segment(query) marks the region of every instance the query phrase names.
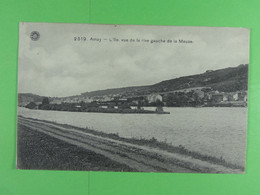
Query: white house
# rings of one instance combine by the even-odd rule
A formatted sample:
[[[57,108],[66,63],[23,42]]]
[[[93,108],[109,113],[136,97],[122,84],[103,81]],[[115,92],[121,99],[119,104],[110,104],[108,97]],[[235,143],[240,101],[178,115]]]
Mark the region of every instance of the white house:
[[[233,96],[233,98],[236,102],[237,101],[239,97],[238,94],[239,93],[235,93]]]
[[[147,96],[147,101],[148,99],[149,103],[156,102],[157,100],[162,101],[162,96],[159,94],[151,94]]]

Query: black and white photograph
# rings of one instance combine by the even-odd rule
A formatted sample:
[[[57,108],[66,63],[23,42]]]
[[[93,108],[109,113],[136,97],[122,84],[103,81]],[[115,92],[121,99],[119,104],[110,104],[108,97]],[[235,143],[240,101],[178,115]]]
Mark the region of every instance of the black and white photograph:
[[[45,23],[27,23],[21,22],[19,28],[18,91],[17,114],[17,169],[93,171],[142,172],[207,173],[226,173],[243,174],[246,170],[247,106],[248,99],[249,42],[250,30],[246,28],[220,27],[125,25]]]

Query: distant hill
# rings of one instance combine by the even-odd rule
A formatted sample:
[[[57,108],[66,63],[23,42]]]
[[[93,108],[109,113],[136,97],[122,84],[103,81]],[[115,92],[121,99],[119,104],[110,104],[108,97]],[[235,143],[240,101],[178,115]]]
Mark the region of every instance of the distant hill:
[[[25,104],[28,104],[30,102],[42,102],[42,99],[45,97],[37,95],[30,93],[19,93],[18,96],[18,105],[21,106]]]
[[[248,78],[248,64],[243,64],[236,67],[233,67],[222,69],[211,71],[213,70],[209,70],[204,73],[195,75],[181,77],[173,79],[160,82],[153,85],[147,86],[130,87],[109,89],[82,93],[82,96],[88,96],[88,97],[109,95],[114,94],[118,94],[126,96],[144,95],[152,93],[156,93],[172,91],[188,88],[199,87],[210,87],[215,90],[226,92],[232,92],[242,90],[247,90]]]
[[[80,94],[83,96],[92,97],[96,96],[113,95],[111,94],[117,95],[115,94],[125,95],[127,96],[132,94],[139,95],[137,94],[142,95],[143,93],[143,92],[148,90],[150,86],[136,86],[134,87],[130,87],[116,88],[103,90],[99,90],[95,91],[87,92]]]
[[[201,74],[186,76],[160,82],[152,85],[117,88],[87,92],[80,94],[82,95],[66,97],[68,98],[83,97],[89,97],[110,95],[118,95],[127,97],[132,96],[139,96],[154,93],[166,92],[184,89],[188,88],[201,87],[210,87],[215,90],[226,92],[233,92],[241,90],[247,90],[248,78],[248,64],[243,64],[236,67],[232,67],[223,69],[215,70],[209,70]],[[44,96],[39,96],[34,94],[28,93],[22,93],[18,95],[18,101],[19,105],[25,102],[41,102]]]
[[[153,91],[159,92],[166,91],[171,91],[188,88],[197,87],[210,87],[214,90],[216,90],[226,92],[231,92],[241,90],[247,90],[248,80],[248,65],[246,64],[244,65],[240,65],[236,67],[222,69],[216,70],[215,71],[209,70],[204,73],[195,75],[182,77],[165,81],[163,81],[154,85],[151,85],[150,88]]]

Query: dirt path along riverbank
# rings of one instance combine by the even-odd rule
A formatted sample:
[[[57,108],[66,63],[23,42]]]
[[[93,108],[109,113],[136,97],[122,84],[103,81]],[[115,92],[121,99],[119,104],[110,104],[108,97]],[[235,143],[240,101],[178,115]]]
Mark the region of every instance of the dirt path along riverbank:
[[[120,140],[116,140],[109,137],[99,135],[95,135],[80,128],[44,121],[22,117],[18,117],[18,124],[31,130],[40,132],[70,144],[75,145],[103,156],[113,161],[127,166],[136,171],[149,172],[196,172],[219,173],[238,173],[243,172],[239,169],[235,169],[216,164],[213,164],[209,162],[193,158],[189,156],[176,153],[172,153],[161,149],[143,145],[143,146],[125,142]]]

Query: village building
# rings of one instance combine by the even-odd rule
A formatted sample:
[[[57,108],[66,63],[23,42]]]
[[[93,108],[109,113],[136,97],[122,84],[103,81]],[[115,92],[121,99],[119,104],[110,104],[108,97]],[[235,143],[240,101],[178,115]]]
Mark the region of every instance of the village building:
[[[222,93],[215,93],[217,94],[212,94],[211,99],[212,102],[217,103],[222,102],[224,99],[224,94]]]
[[[106,95],[107,96],[103,96],[102,101],[111,101],[113,99],[111,98],[110,97]]]
[[[239,96],[238,93],[234,93],[233,97],[234,101],[237,101]]]
[[[213,95],[215,94],[215,91],[211,91],[206,94],[208,100],[211,100]]]
[[[62,103],[62,99],[52,99],[54,100],[50,101],[50,104],[61,104]]]
[[[223,100],[224,102],[229,101],[229,94],[224,94],[223,96]]]
[[[158,100],[161,101],[163,100],[162,96],[159,94],[151,94],[147,96],[147,99],[149,103],[152,103],[158,101]]]
[[[205,93],[202,91],[198,89],[197,88],[194,92],[198,97],[202,99],[203,98],[205,97]]]
[[[238,100],[241,101],[245,101],[245,98],[247,102],[247,91],[240,91],[238,94]]]
[[[93,101],[93,99],[88,97],[85,97],[81,100],[85,103],[89,103]]]
[[[247,102],[248,101],[248,97],[247,94],[244,98],[244,101]]]

